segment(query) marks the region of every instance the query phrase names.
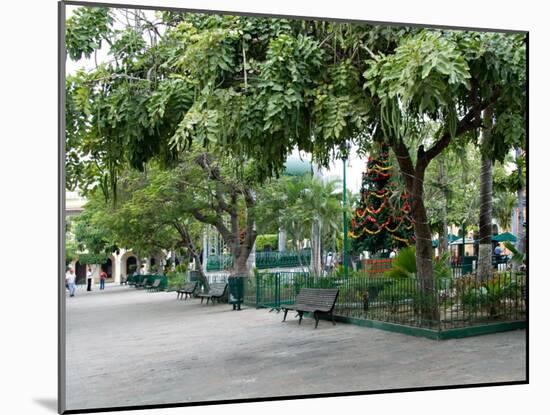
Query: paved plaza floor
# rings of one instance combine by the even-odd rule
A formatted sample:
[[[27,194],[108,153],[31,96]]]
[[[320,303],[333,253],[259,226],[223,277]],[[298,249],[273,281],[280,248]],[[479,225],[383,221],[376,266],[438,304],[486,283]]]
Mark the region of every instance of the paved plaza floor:
[[[287,322],[282,324],[282,314],[262,309],[247,308],[234,312],[228,304],[205,305],[194,299],[184,301],[176,300],[176,293],[149,293],[129,287],[111,285],[104,291],[78,291],[74,298],[67,297],[67,351],[66,356],[67,378],[67,409],[75,409],[249,398],[357,391],[525,380],[526,345],[525,330],[520,330],[455,340],[437,341],[342,323],[335,325],[322,320],[315,331],[313,319],[304,319],[301,326],[290,314]]]

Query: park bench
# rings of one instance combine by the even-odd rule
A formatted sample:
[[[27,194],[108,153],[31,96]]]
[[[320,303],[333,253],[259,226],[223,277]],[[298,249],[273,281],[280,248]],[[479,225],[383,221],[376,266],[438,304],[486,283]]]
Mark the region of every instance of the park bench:
[[[137,288],[145,288],[148,282],[148,276],[144,276],[141,280],[142,281],[136,281],[135,286]]]
[[[188,296],[192,296],[192,295],[196,289],[198,284],[196,280],[192,282],[188,282],[181,287],[181,288],[177,290],[177,299],[182,299],[184,298],[184,294],[186,299]]]
[[[157,279],[154,280],[152,284],[147,284],[143,287],[149,291],[153,291],[161,289],[160,288],[160,286],[161,280],[157,278]]]
[[[197,296],[201,298],[201,305],[205,297],[207,300],[207,305],[211,299],[213,303],[215,298],[219,302],[220,300],[225,294],[227,287],[227,283],[212,283],[208,292],[204,293],[199,293]]]
[[[290,305],[281,305],[281,307],[284,311],[283,323],[286,319],[287,313],[289,310],[293,310],[297,312],[299,317],[299,325],[301,323],[304,312],[312,312],[315,319],[315,328],[317,328],[320,314],[328,314],[331,318],[333,324],[335,324],[333,312],[339,290],[337,289],[302,288],[297,296],[294,304]]]

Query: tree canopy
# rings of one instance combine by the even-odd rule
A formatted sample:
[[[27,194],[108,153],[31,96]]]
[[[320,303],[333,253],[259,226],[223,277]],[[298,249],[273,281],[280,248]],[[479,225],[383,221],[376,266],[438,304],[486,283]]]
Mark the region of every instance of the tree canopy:
[[[215,148],[231,155],[238,169],[251,159],[255,178],[265,179],[281,172],[287,155],[295,148],[312,153],[315,163],[326,166],[333,157],[345,156],[351,142],[366,148],[374,141],[387,143],[395,154],[408,192],[411,196],[419,274],[433,282],[430,228],[425,206],[424,181],[429,163],[450,146],[478,141],[480,129],[490,138],[481,143],[481,153],[494,160],[502,160],[512,147],[525,147],[526,66],[525,37],[524,33],[500,33],[377,26],[359,24],[192,13],[159,13],[153,19],[144,12],[82,8],[67,21],[67,53],[71,59],[94,55],[102,45],[108,44],[108,58],[89,71],[80,71],[67,78],[67,175],[69,188],[79,187],[83,191],[99,187],[107,198],[115,199],[119,175],[129,167],[143,171],[151,160],[165,167],[176,166],[197,144],[207,153]],[[483,125],[483,114],[492,114]]]

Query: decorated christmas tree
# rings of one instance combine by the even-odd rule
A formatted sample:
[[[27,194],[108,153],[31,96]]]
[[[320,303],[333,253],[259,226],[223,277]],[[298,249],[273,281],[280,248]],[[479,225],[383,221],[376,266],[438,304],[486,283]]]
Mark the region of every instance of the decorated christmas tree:
[[[414,243],[414,235],[413,226],[409,215],[411,208],[409,195],[405,192],[401,191],[397,181],[398,177],[393,171],[393,167],[390,160],[387,146],[380,146],[377,156],[368,158],[366,170],[363,174],[359,206],[355,209],[348,235],[352,238],[352,251],[359,253],[367,250],[371,255],[396,248],[400,248]]]

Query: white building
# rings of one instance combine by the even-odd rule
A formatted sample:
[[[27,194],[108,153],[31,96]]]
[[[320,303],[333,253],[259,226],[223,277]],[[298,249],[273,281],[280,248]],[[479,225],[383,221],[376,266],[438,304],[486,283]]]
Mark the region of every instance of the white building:
[[[121,249],[110,254],[107,260],[104,264],[95,264],[90,266],[94,276],[94,282],[98,284],[101,269],[105,270],[109,278],[106,280],[109,282],[121,283],[131,273],[143,263],[146,272],[149,272],[153,266],[158,267],[164,265],[166,254],[162,252],[150,257],[142,259],[137,256],[132,250]],[[77,215],[83,211],[86,200],[77,192],[71,192],[67,191],[65,202],[65,217]],[[87,265],[80,263],[77,258],[69,264],[75,271],[77,275],[77,283],[85,284]]]

